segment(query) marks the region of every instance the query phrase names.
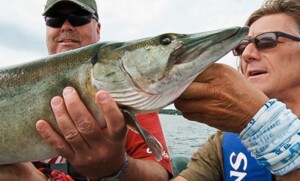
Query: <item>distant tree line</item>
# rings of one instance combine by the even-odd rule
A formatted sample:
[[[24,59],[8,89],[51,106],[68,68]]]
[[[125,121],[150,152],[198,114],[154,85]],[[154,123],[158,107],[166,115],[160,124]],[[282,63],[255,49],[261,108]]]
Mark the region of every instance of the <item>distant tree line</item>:
[[[159,112],[159,114],[163,114],[174,115],[181,115],[183,114],[179,111],[174,109],[161,109]]]

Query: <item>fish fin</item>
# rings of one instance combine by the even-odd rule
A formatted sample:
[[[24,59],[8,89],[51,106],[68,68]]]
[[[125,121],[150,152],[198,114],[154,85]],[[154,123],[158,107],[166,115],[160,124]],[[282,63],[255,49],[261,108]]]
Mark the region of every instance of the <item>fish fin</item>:
[[[163,147],[159,141],[150,133],[139,125],[138,121],[134,113],[128,109],[124,108],[121,109],[121,110],[125,118],[127,125],[133,130],[137,131],[141,136],[152,153],[157,161],[158,161],[162,160],[163,152],[164,152]]]
[[[149,148],[151,152],[154,156],[157,161],[163,160],[162,159],[162,157],[164,152],[163,147],[159,141],[151,134],[143,128],[141,128],[145,131],[143,131],[146,138],[146,140],[149,140],[146,143]]]
[[[128,129],[129,129],[135,133],[138,134],[140,133],[135,129],[136,128],[132,126],[127,124]]]

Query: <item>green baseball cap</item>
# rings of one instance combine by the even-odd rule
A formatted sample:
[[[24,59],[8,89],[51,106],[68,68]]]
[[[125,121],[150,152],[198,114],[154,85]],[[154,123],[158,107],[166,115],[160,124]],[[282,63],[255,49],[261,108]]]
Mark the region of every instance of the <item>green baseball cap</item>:
[[[93,14],[96,13],[97,15],[97,5],[95,1],[96,0],[47,0],[43,14],[45,16],[57,3],[64,2],[70,2],[75,4],[79,6],[84,10],[89,12]]]

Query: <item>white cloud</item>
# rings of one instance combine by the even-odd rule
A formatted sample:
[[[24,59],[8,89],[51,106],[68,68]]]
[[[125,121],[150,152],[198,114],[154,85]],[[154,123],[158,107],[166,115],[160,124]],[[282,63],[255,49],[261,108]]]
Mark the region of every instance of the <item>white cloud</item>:
[[[43,56],[43,55],[33,51],[32,52],[26,51],[16,51],[11,49],[5,48],[7,47],[0,46],[1,57],[0,60],[1,67],[5,67],[7,66],[14,65],[22,63],[31,62],[29,61],[35,60]]]

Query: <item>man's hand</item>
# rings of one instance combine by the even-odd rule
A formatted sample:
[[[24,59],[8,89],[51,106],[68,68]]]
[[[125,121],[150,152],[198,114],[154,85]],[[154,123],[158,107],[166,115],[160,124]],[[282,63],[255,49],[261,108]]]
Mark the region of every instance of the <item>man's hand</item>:
[[[267,102],[268,98],[264,93],[249,83],[239,72],[232,68],[223,64],[214,64],[199,75],[180,97],[174,103],[176,108],[182,112],[185,118],[207,124],[223,131],[227,131],[239,133],[247,124],[260,108]]]
[[[101,110],[106,121],[107,127],[101,128],[97,121],[94,118],[83,103],[74,89],[70,87],[66,87],[63,92],[63,98],[58,96],[52,99],[51,104],[57,123],[61,131],[62,135],[55,132],[45,120],[38,121],[36,125],[38,131],[41,135],[58,153],[60,155],[65,157],[77,171],[91,179],[98,179],[116,173],[120,168],[124,161],[125,155],[125,146],[127,127],[122,114],[118,107],[109,94],[103,91],[99,91],[96,95],[96,102]]]

